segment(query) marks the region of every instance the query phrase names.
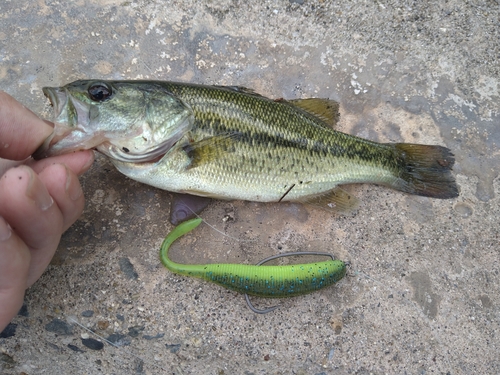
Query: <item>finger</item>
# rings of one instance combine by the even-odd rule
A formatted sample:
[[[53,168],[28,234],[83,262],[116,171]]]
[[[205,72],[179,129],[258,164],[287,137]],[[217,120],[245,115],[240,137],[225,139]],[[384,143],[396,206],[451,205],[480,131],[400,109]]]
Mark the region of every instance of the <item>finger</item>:
[[[94,160],[94,155],[93,151],[80,151],[74,153],[58,156],[48,158],[37,161],[32,159],[27,163],[36,173],[40,173],[46,168],[51,165],[58,164],[63,164],[67,166],[72,172],[78,175],[82,174],[89,169],[92,164]]]
[[[63,218],[63,225],[62,230],[63,232],[69,228],[77,219],[82,213],[84,206],[84,200],[83,191],[78,180],[77,175],[64,165],[60,164],[56,164],[48,167],[41,172],[38,177],[39,177],[46,187],[50,195],[54,199],[62,214]]]
[[[22,165],[6,172],[0,179],[0,215],[9,223],[13,230],[29,248],[31,252],[31,260],[28,281],[28,286],[38,279],[49,263],[59,242],[64,223],[63,216],[57,204],[55,204],[47,189],[31,168]]]
[[[4,92],[0,91],[0,157],[15,160],[22,160],[26,158],[34,152],[52,132],[53,128],[46,122],[37,117],[35,114]]]
[[[30,261],[30,253],[28,248],[12,230],[4,219],[0,216],[0,313],[0,333],[17,313],[21,307],[23,302],[24,293],[27,286],[27,280]]]
[[[3,159],[0,158],[0,176],[1,176],[8,170],[21,164],[23,164],[23,161],[15,161],[11,160]]]

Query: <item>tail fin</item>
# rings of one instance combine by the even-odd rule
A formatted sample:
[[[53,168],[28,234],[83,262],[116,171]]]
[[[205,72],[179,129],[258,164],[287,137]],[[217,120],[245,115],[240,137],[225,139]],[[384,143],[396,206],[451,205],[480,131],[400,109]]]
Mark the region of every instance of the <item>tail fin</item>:
[[[455,180],[451,173],[455,161],[454,156],[448,148],[440,146],[423,145],[413,144],[399,143],[392,145],[395,147],[396,157],[400,166],[399,174],[397,180],[390,186],[396,189],[412,194],[436,198],[445,199],[457,197],[459,193]]]

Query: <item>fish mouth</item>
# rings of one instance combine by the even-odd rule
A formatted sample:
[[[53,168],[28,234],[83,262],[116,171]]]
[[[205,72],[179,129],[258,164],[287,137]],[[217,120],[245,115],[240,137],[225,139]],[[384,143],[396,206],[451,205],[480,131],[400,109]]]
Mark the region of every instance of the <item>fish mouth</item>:
[[[43,87],[42,91],[49,101],[54,111],[54,119],[57,118],[61,111],[60,99],[61,95],[56,93],[61,89],[52,87]],[[36,160],[42,159],[50,156],[48,152],[50,148],[51,143],[55,135],[55,125],[54,129],[51,134],[50,134],[33,154],[32,157]],[[64,99],[65,102],[68,99]]]
[[[85,113],[81,113],[81,108],[83,103],[81,103],[77,100],[72,98],[70,94],[64,88],[54,87],[43,87],[42,90],[44,94],[48,99],[54,111],[54,119],[55,129],[62,126],[68,128],[75,128],[78,124],[78,120],[82,118]]]
[[[59,99],[57,94],[55,93],[61,90],[60,89],[52,87],[44,87],[43,86],[42,91],[46,97],[47,97],[50,102],[51,106],[55,109],[59,107],[58,102],[59,104]]]
[[[76,99],[72,99],[70,95],[64,88],[52,87],[43,87],[42,90],[44,94],[49,100],[54,112],[53,120],[54,124],[54,130],[49,136],[35,152],[32,156],[36,160],[65,153],[69,151],[83,149],[76,143],[82,139],[75,140],[70,134],[78,127],[78,123],[88,117],[88,109],[86,109],[84,104],[80,102]]]

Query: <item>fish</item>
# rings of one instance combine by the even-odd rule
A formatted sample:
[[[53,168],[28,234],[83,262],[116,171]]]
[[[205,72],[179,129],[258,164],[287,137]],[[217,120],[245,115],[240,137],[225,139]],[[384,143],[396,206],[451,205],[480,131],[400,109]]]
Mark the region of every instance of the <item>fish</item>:
[[[357,199],[341,188],[344,184],[367,183],[381,185],[410,194],[441,199],[456,198],[460,191],[451,172],[455,161],[453,153],[445,146],[404,143],[379,143],[334,130],[339,120],[339,103],[329,99],[316,98],[287,100],[267,98],[250,89],[238,86],[215,86],[163,81],[133,81],[78,80],[61,87],[44,87],[43,91],[54,108],[54,132],[32,156],[40,158],[86,149],[95,149],[107,156],[119,171],[130,178],[168,191],[218,199],[269,202],[298,201],[347,212],[358,205]]]

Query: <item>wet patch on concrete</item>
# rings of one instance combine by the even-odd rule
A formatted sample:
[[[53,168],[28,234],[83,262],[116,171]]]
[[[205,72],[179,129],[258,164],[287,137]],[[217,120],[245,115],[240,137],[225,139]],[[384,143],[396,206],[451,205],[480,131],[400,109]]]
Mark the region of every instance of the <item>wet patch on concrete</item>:
[[[425,315],[426,315],[431,319],[435,319],[439,311],[439,305],[442,298],[437,294],[433,292],[432,284],[430,278],[428,274],[423,272],[412,272],[408,277],[409,281],[413,288],[413,300],[418,303]]]

